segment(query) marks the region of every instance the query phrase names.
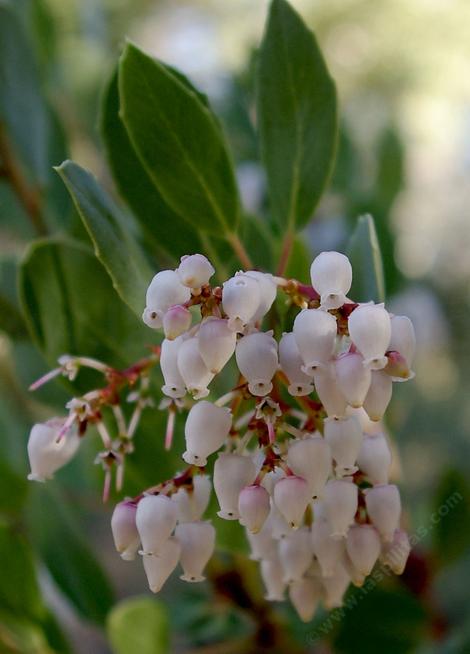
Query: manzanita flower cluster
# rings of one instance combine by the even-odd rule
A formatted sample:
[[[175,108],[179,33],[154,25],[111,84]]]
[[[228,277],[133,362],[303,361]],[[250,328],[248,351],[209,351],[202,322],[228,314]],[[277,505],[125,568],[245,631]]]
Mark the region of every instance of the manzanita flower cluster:
[[[71,459],[89,425],[95,425],[105,447],[98,457],[105,470],[105,500],[115,471],[118,491],[122,485],[125,458],[133,451],[133,438],[143,409],[153,403],[148,394],[150,370],[159,363],[164,380],[162,408],[169,413],[164,447],[171,448],[176,412],[187,412],[184,431],[186,448],[180,455],[187,467],[169,479],[117,504],[112,515],[111,526],[116,548],[124,560],[132,560],[140,553],[151,591],[158,592],[179,563],[182,569],[181,580],[201,582],[216,541],[215,526],[204,517],[213,487],[219,504],[218,518],[238,521],[245,528],[253,559],[259,562],[268,601],[281,601],[287,593],[302,620],[310,621],[320,601],[328,608],[339,606],[350,583],[361,586],[379,559],[399,575],[403,571],[411,546],[400,524],[401,508],[399,489],[390,481],[391,452],[381,420],[391,399],[393,383],[410,379],[415,343],[414,329],[408,317],[389,314],[383,304],[353,302],[348,296],[353,279],[349,258],[337,252],[322,252],[311,264],[311,285],[254,270],[240,271],[220,286],[210,285],[215,269],[201,253],[183,257],[177,269],[158,272],[148,287],[143,320],[151,329],[163,329],[164,341],[149,357],[120,372],[92,358],[64,356],[59,366],[32,387],[62,373],[73,379],[81,367],[91,367],[104,374],[107,385],[68,402],[69,416],[33,426],[28,445],[32,480],[44,481]],[[239,373],[232,388],[216,400],[209,399],[214,380],[233,358]],[[277,316],[286,305],[298,309],[289,331],[279,334]],[[121,394],[127,388],[134,407],[128,418],[121,405]],[[106,409],[115,417],[117,435],[112,437],[102,415]],[[214,459],[212,481],[205,467]]]

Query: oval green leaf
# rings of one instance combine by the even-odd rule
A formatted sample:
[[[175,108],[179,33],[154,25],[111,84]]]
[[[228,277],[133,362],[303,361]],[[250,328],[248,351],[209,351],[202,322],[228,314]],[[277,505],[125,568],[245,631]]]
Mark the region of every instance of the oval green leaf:
[[[107,622],[107,631],[113,654],[169,654],[169,621],[167,611],[163,603],[150,598],[137,597],[120,602],[109,614]]]

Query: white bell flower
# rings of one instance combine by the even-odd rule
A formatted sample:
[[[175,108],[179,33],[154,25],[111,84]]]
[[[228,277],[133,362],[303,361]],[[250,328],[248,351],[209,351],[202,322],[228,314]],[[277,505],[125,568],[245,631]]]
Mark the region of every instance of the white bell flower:
[[[161,312],[165,312],[170,306],[184,304],[191,298],[191,290],[183,285],[177,272],[172,270],[164,270],[157,273],[153,278],[150,283],[146,293],[146,306],[150,311]]]
[[[307,482],[304,478],[294,475],[290,475],[275,483],[273,497],[276,506],[291,528],[292,529],[298,529],[301,524],[305,511],[311,498],[309,486]]]
[[[192,319],[190,311],[181,305],[173,305],[163,315],[162,321],[165,338],[169,340],[173,340],[184,333],[190,328]]]
[[[177,517],[177,507],[175,502],[171,498],[161,494],[155,495],[149,495],[144,496],[138,503],[136,514],[136,525],[140,538],[142,546],[142,551],[144,555],[154,554],[159,555],[164,544],[170,537],[176,525]]]
[[[379,535],[374,526],[367,524],[355,525],[350,526],[346,540],[346,547],[347,553],[352,563],[362,576],[368,576],[371,572],[381,552],[381,543]]]
[[[409,538],[406,532],[400,529],[398,529],[394,532],[392,541],[384,543],[382,547],[382,552],[380,556],[381,562],[389,567],[395,574],[400,575],[402,574],[405,568],[411,548]]]
[[[183,379],[179,371],[177,363],[179,349],[184,341],[181,336],[172,341],[165,339],[162,343],[161,347],[160,364],[161,371],[164,378],[165,383],[162,388],[162,392],[169,397],[175,399],[183,397],[186,393],[185,384]]]
[[[399,491],[396,485],[389,484],[375,486],[366,490],[365,493],[367,512],[373,525],[374,525],[385,542],[392,542],[395,531],[398,529],[401,513],[401,503]]]
[[[315,389],[319,398],[323,405],[329,417],[341,417],[345,415],[347,407],[347,403],[336,382],[333,364],[325,367],[317,369],[314,373],[314,379]]]
[[[73,457],[79,447],[80,441],[76,425],[71,426],[64,435],[60,436],[67,418],[54,418],[44,423],[36,423],[32,428],[29,437],[27,448],[31,471],[28,475],[29,480],[42,482],[52,478],[55,472],[67,464]]]
[[[371,303],[361,305],[351,312],[348,321],[348,325],[350,337],[353,343],[364,358],[364,366],[374,370],[379,370],[384,368],[387,364],[387,359],[385,355],[390,342],[391,332],[391,325],[390,316],[382,304],[375,304]]]
[[[243,488],[253,483],[256,473],[255,465],[249,457],[233,453],[223,453],[219,454],[214,466],[213,480],[214,488],[220,507],[217,515],[222,518],[228,520],[235,520],[240,518],[238,506],[239,500],[239,496]]]
[[[201,519],[209,504],[212,485],[210,478],[206,475],[197,475],[193,477],[193,487],[192,491],[188,491],[185,487],[180,487],[172,497],[177,506],[177,519],[179,523],[197,521]]]
[[[305,577],[292,583],[289,587],[289,599],[303,622],[307,623],[311,621],[317,609],[321,596],[321,585],[318,580],[310,577]]]
[[[300,477],[304,478],[308,485],[310,497],[318,497],[322,494],[324,487],[331,472],[331,450],[329,445],[323,437],[314,435],[313,436],[297,440],[290,443],[287,453],[287,461],[288,465],[293,472]]]
[[[388,484],[392,460],[391,451],[384,433],[377,434],[366,436],[363,440],[357,459],[358,466],[362,472],[366,474],[372,484],[377,485]]]
[[[178,541],[174,538],[170,538],[164,542],[158,556],[147,554],[143,554],[142,559],[144,568],[147,578],[150,590],[154,593],[159,592],[168,578],[175,569],[179,560],[181,551],[181,547]]]
[[[175,530],[175,537],[181,547],[180,563],[183,569],[183,574],[180,578],[185,581],[192,582],[200,582],[204,580],[203,572],[206,565],[213,553],[215,544],[215,530],[211,522],[199,521],[180,523]]]
[[[363,404],[364,409],[371,420],[376,422],[381,420],[392,398],[393,386],[392,378],[384,370],[372,371],[370,387]]]
[[[310,272],[312,287],[320,294],[321,300],[321,307],[327,310],[339,308],[347,301],[346,295],[350,290],[352,282],[352,268],[348,258],[339,252],[331,251],[321,253],[316,257],[311,265]]]
[[[278,364],[277,343],[273,337],[271,332],[254,332],[238,340],[235,353],[237,364],[241,374],[248,380],[248,389],[253,395],[260,396],[264,396],[272,390],[272,378],[278,368]]]
[[[313,556],[313,552],[310,532],[307,528],[303,527],[295,531],[293,531],[279,542],[279,558],[283,572],[283,581],[288,584],[301,579],[308,569],[311,563]]]
[[[208,259],[204,255],[198,254],[191,255],[186,255],[181,258],[179,266],[176,271],[182,284],[191,289],[198,289],[207,284],[215,272],[214,268]]]
[[[208,386],[212,380],[214,376],[206,366],[199,352],[199,343],[197,337],[192,337],[183,341],[178,349],[177,360],[177,364],[179,372],[189,393],[197,400],[204,398],[209,394]]]
[[[238,273],[223,284],[222,297],[222,303],[223,309],[228,318],[228,324],[231,329],[235,331],[243,331],[243,327],[251,321],[255,315],[260,304],[261,294],[260,285],[256,279],[243,273]]]
[[[350,525],[353,524],[355,515],[358,507],[358,487],[351,481],[344,479],[334,479],[327,482],[323,495],[323,500],[328,521],[331,528],[331,536],[334,538],[341,538],[346,537]]]
[[[240,517],[240,523],[253,533],[258,533],[263,526],[270,512],[270,499],[269,494],[266,489],[259,485],[250,485],[244,487],[241,491],[238,500],[238,509]]]
[[[371,370],[363,365],[363,357],[358,353],[350,353],[341,354],[335,361],[335,376],[338,387],[348,404],[357,409],[362,406],[370,386],[371,382]]]
[[[336,463],[336,472],[342,475],[353,474],[357,471],[356,461],[363,439],[361,426],[355,415],[342,418],[327,418],[324,422],[324,438],[329,445],[331,450],[332,456]]]
[[[136,525],[136,517],[137,505],[131,501],[122,501],[116,505],[111,518],[111,528],[115,547],[123,560],[132,560],[134,559],[140,544],[140,537]]]
[[[281,369],[287,377],[289,382],[288,391],[292,396],[302,396],[310,394],[313,390],[312,376],[305,373],[302,369],[304,364],[299,352],[294,333],[284,333],[279,343],[279,357]]]
[[[311,375],[319,368],[324,368],[333,355],[337,331],[337,326],[335,318],[327,312],[320,309],[304,309],[295,318],[293,329],[298,349],[304,364],[302,369],[307,375]]]
[[[260,296],[258,307],[251,320],[253,322],[259,322],[267,314],[275,300],[277,293],[277,286],[272,275],[271,274],[258,271],[251,270],[244,273],[244,274],[256,280],[259,284]]]
[[[315,518],[311,530],[312,543],[313,551],[318,560],[321,571],[322,577],[330,577],[334,575],[343,555],[344,549],[344,541],[337,539],[331,538],[331,527],[325,518],[319,517],[315,514]]]
[[[228,327],[228,321],[224,319],[219,319],[214,317],[210,317],[202,322],[198,334],[198,339],[199,351],[203,361],[210,372],[214,374],[218,374],[228,362],[235,351],[237,340],[236,333]]]
[[[183,459],[189,464],[196,465],[201,467],[206,465],[208,456],[216,451],[222,446],[229,434],[232,422],[232,416],[230,410],[225,407],[219,407],[205,400],[203,400],[194,405],[190,410],[186,419],[185,428],[186,451],[183,455]]]

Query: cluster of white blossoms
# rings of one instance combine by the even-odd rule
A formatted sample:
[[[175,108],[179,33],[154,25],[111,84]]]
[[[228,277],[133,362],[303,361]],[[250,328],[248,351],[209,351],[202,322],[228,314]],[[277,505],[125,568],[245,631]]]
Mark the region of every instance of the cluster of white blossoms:
[[[215,545],[216,533],[211,521],[203,520],[213,486],[220,508],[217,515],[223,520],[237,520],[245,528],[253,559],[259,561],[267,599],[280,602],[287,593],[302,620],[309,622],[321,600],[327,608],[339,606],[350,583],[361,586],[379,560],[399,575],[403,570],[410,550],[408,536],[400,527],[401,507],[398,487],[390,482],[391,450],[381,421],[392,396],[393,382],[410,379],[415,345],[414,329],[408,317],[389,314],[382,303],[356,303],[347,297],[353,279],[348,257],[336,252],[322,252],[311,264],[311,286],[254,270],[239,272],[219,286],[209,284],[215,270],[207,258],[199,254],[183,257],[177,269],[158,272],[148,287],[143,321],[150,327],[164,331],[159,358],[169,419],[165,443],[170,448],[175,412],[188,410],[185,426],[185,452],[180,454],[189,467],[177,475],[116,506],[111,522],[116,548],[126,561],[140,553],[151,590],[157,592],[180,562],[183,581],[200,582]],[[101,460],[108,465],[123,456],[123,448],[115,447],[104,430],[91,397],[75,399],[66,422],[34,427],[29,444],[32,478],[44,479],[73,455],[78,428],[86,421],[97,425],[106,447]],[[300,309],[291,323],[291,330],[278,335],[277,310],[268,331],[262,327],[279,292],[284,294],[285,304]],[[208,401],[212,382],[234,357],[239,374],[233,387],[220,398]],[[211,481],[205,469],[209,457],[217,453]],[[138,423],[134,413],[126,433],[128,443]],[[59,371],[70,375],[75,370],[69,360]]]

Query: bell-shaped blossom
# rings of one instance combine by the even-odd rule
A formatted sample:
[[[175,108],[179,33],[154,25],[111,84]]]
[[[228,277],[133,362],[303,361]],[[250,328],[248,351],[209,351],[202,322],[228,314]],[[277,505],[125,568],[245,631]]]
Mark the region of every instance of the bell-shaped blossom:
[[[244,274],[256,280],[259,284],[260,296],[258,307],[251,320],[253,322],[259,322],[268,313],[277,295],[277,286],[272,275],[268,273],[264,273],[259,271],[246,271]]]
[[[223,453],[218,456],[214,466],[213,480],[214,488],[220,507],[217,515],[222,518],[228,520],[234,520],[240,518],[238,506],[239,498],[242,489],[253,482],[256,474],[255,466],[253,462],[249,457],[233,453]]]
[[[277,482],[274,488],[273,498],[276,506],[287,522],[292,529],[297,529],[301,523],[306,509],[311,498],[309,486],[307,482],[304,478],[294,475],[290,475]]]
[[[302,369],[303,365],[303,361],[300,355],[294,333],[284,333],[279,343],[279,357],[281,369],[287,377],[289,382],[288,391],[292,396],[302,396],[310,394],[313,390],[312,376],[305,373]]]
[[[387,408],[392,396],[392,378],[384,371],[373,371],[371,377],[371,382],[370,387],[363,404],[363,407],[369,417],[373,421],[377,421],[381,420]]]
[[[186,287],[193,289],[198,289],[207,284],[215,272],[214,268],[208,259],[203,255],[197,254],[183,256],[181,259],[180,264],[176,271],[182,284]]]
[[[162,327],[162,323],[163,311],[153,309],[149,307],[146,307],[143,312],[142,317],[143,322],[149,327],[153,329],[158,329]]]
[[[181,305],[173,305],[163,315],[162,321],[165,337],[169,340],[173,340],[185,332],[190,328],[192,319],[190,311],[185,307]]]
[[[324,602],[325,606],[328,610],[340,607],[342,604],[344,595],[350,583],[350,577],[345,569],[343,565],[338,565],[334,575],[330,577],[322,578],[322,584],[324,592]]]
[[[275,484],[282,478],[286,476],[284,471],[281,467],[277,467],[273,470],[272,470],[265,474],[261,481],[261,485],[266,489],[270,496],[272,496]]]
[[[346,540],[346,547],[347,553],[351,561],[356,568],[362,575],[366,576],[370,574],[381,552],[381,543],[379,535],[377,531],[372,525],[366,524],[359,525],[357,524],[350,527]]]
[[[279,558],[283,572],[283,580],[287,583],[300,580],[308,569],[312,561],[313,553],[310,533],[308,529],[304,527],[290,533],[279,542]]]
[[[143,564],[150,590],[154,593],[159,592],[171,574],[175,569],[179,560],[181,551],[181,547],[178,541],[174,538],[170,538],[164,542],[158,556],[146,554],[142,555]]]
[[[347,408],[347,403],[336,382],[334,372],[334,368],[331,364],[322,368],[317,369],[314,373],[315,390],[329,417],[339,417],[344,416]]]
[[[394,573],[398,575],[402,574],[405,568],[411,548],[409,538],[406,532],[400,529],[398,529],[394,532],[392,541],[384,543],[382,547],[382,552],[380,556],[381,562],[389,567]]]
[[[144,555],[154,554],[159,555],[165,542],[169,539],[176,525],[177,519],[177,507],[175,502],[171,498],[161,494],[156,495],[145,495],[138,503],[136,514],[136,525],[140,538],[142,546],[142,551]]]
[[[337,326],[335,318],[327,312],[320,309],[305,309],[298,314],[294,322],[293,331],[300,354],[304,364],[302,369],[307,375],[311,375],[319,368],[324,368],[327,363],[333,354],[337,332]]]
[[[390,316],[382,304],[375,304],[374,303],[361,305],[353,310],[348,319],[348,325],[350,337],[354,345],[364,358],[364,366],[374,370],[379,370],[384,368],[387,364],[387,359],[385,355],[389,345],[391,334],[391,325]]]
[[[403,382],[411,379],[416,375],[410,369],[405,358],[397,351],[387,351],[387,365],[384,370],[392,379],[394,381]]]
[[[256,313],[260,304],[261,294],[260,285],[256,279],[243,273],[238,273],[223,284],[222,299],[222,303],[223,309],[228,318],[228,324],[231,329],[235,331],[243,331],[243,327],[252,320]]]
[[[251,548],[250,559],[256,561],[260,561],[264,559],[269,559],[277,553],[277,541],[272,537],[272,532],[268,524],[265,522],[264,526],[256,533],[246,530],[246,535]]]
[[[338,538],[346,537],[350,525],[354,522],[354,518],[358,507],[358,487],[351,481],[344,479],[335,479],[328,481],[325,487],[323,495],[323,500],[328,521],[331,528],[331,537]]]
[[[391,335],[388,350],[398,352],[403,356],[407,363],[409,368],[411,368],[416,348],[416,338],[413,324],[407,316],[403,316],[393,315],[391,318]]]
[[[209,503],[212,486],[210,478],[205,475],[196,475],[193,479],[193,487],[191,491],[181,486],[176,493],[171,497],[177,506],[177,519],[179,523],[197,521],[201,519]]]
[[[209,394],[208,385],[212,380],[214,376],[207,368],[199,352],[199,345],[197,337],[192,337],[182,342],[178,349],[177,361],[178,369],[188,391],[192,394],[195,399],[201,399],[205,397]]]
[[[291,532],[291,528],[283,515],[277,507],[271,498],[271,510],[265,525],[270,531],[274,540],[278,541],[283,538]]]
[[[272,390],[272,379],[278,367],[277,343],[273,337],[271,332],[255,332],[240,339],[237,343],[235,355],[238,367],[242,375],[247,379],[249,391],[254,395],[259,396],[264,396]]]
[[[366,504],[367,512],[371,521],[378,531],[380,535],[385,542],[392,542],[395,530],[398,529],[401,512],[401,503],[399,491],[396,485],[389,484],[375,486],[366,490]]]
[[[282,570],[278,556],[276,555],[268,559],[263,559],[260,566],[261,576],[266,590],[265,599],[269,601],[283,601],[286,585],[283,579],[283,575]]]
[[[162,314],[171,306],[178,304],[185,304],[191,297],[190,289],[183,285],[177,272],[172,270],[164,270],[157,273],[153,278],[146,292],[146,307],[150,310]]]
[[[263,526],[270,512],[270,499],[269,494],[266,489],[259,485],[251,485],[243,488],[240,493],[238,500],[238,509],[240,517],[240,521],[247,529],[253,533],[258,533]]]
[[[310,497],[319,497],[322,493],[331,470],[331,450],[329,445],[322,436],[313,436],[293,441],[289,446],[287,454],[287,462],[291,470],[300,477],[304,478],[308,485]]]
[[[115,547],[123,560],[132,560],[134,559],[140,544],[140,537],[136,525],[136,515],[137,505],[131,501],[122,501],[116,505],[111,518],[111,528]]]
[[[209,371],[214,374],[219,373],[228,362],[232,356],[235,350],[237,340],[236,333],[228,327],[228,321],[224,319],[220,319],[212,317],[202,321],[198,334],[199,351],[203,361]]]
[[[27,448],[31,471],[28,475],[29,480],[44,482],[52,478],[54,473],[65,465],[72,459],[78,448],[80,441],[76,426],[72,426],[64,435],[60,435],[66,419],[54,418],[44,423],[38,423],[33,426],[30,433]]]
[[[359,588],[363,586],[365,581],[366,577],[353,563],[350,558],[345,548],[342,559],[341,564],[348,575],[353,585]]]
[[[220,407],[205,400],[194,405],[190,410],[187,417],[185,425],[185,432],[186,450],[183,455],[183,459],[189,464],[196,465],[201,467],[206,465],[208,456],[216,451],[220,448],[227,438],[231,428],[232,418],[230,410],[224,407]]]
[[[183,569],[183,574],[180,578],[185,581],[192,582],[200,582],[204,580],[203,571],[214,550],[215,540],[215,530],[213,526],[210,522],[198,521],[179,524],[176,528],[175,537],[181,547],[180,563]]]
[[[179,349],[184,341],[181,336],[172,341],[165,339],[162,343],[161,347],[160,364],[161,371],[164,378],[165,383],[162,388],[162,392],[169,397],[175,399],[183,397],[186,393],[184,381],[179,371],[177,363]]]
[[[336,472],[342,475],[347,474],[352,474],[357,471],[356,461],[363,439],[361,426],[355,415],[342,418],[327,418],[324,422],[324,436],[327,443],[329,444],[333,458],[336,463]]]
[[[321,253],[316,257],[311,265],[310,272],[312,285],[316,291],[320,294],[321,300],[321,307],[327,310],[339,308],[346,302],[346,295],[351,288],[352,280],[352,268],[348,258],[339,252],[331,251]]]
[[[371,370],[363,365],[363,357],[358,353],[349,352],[338,357],[335,362],[335,374],[336,382],[340,391],[350,406],[357,408],[362,406],[370,386],[371,382]]]
[[[334,575],[344,551],[344,541],[337,539],[331,538],[331,528],[328,522],[325,518],[317,518],[316,513],[311,531],[313,551],[318,561],[321,571],[322,577],[330,577]]]
[[[311,577],[306,577],[293,582],[289,588],[289,598],[302,621],[306,623],[311,621],[317,609],[321,596],[321,585],[319,581]]]
[[[389,476],[392,460],[391,452],[386,438],[383,433],[380,433],[364,437],[357,459],[358,465],[361,471],[366,474],[372,484],[377,485],[387,484],[389,480]]]

